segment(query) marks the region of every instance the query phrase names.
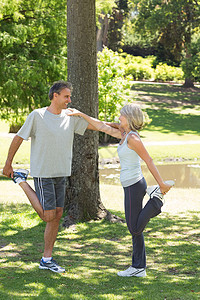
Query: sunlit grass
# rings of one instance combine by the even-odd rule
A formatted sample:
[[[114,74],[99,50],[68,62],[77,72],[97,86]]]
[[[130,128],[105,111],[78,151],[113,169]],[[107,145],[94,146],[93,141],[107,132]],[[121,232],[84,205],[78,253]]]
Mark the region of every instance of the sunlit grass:
[[[151,155],[155,162],[175,160],[181,158],[184,160],[195,160],[195,159],[199,160],[200,158],[200,144],[184,144],[182,145],[158,145],[160,146],[152,145],[147,145],[146,147],[150,155]],[[108,146],[106,147],[100,147],[99,152],[99,158],[102,159],[117,157],[118,157],[117,150],[117,146]]]
[[[38,265],[43,252],[43,237],[45,225],[36,214],[19,186],[14,184],[10,179],[1,179],[0,184],[0,229],[1,233],[0,246],[0,299],[27,299],[37,297],[44,299],[81,299],[85,300],[96,299],[121,300],[134,299],[142,300],[147,299],[179,299],[183,300],[198,299],[200,292],[198,283],[200,272],[198,265],[199,255],[199,239],[200,235],[199,224],[200,203],[198,197],[200,189],[180,189],[174,188],[165,196],[165,204],[161,215],[151,220],[144,232],[146,244],[147,262],[147,278],[121,278],[116,275],[118,270],[122,270],[130,265],[132,248],[131,243],[131,237],[125,224],[112,224],[106,221],[93,221],[77,224],[75,228],[64,229],[61,225],[54,250],[54,257],[60,264],[66,268],[66,272],[62,274],[56,274],[52,272],[39,270]],[[100,186],[102,203],[112,212],[124,218],[123,190],[121,186],[102,184]],[[33,179],[27,180],[33,187]]]
[[[117,271],[125,268],[130,265],[131,257],[131,237],[125,224],[114,224],[104,221],[94,221],[77,224],[76,228],[66,229],[60,228],[53,255],[66,270],[64,274],[58,274],[48,271],[42,271],[38,269],[39,261],[42,255],[43,247],[43,237],[44,225],[33,211],[29,204],[23,203],[11,203],[7,205],[0,205],[1,236],[0,261],[0,276],[1,280],[0,289],[0,299],[27,299],[37,297],[44,299],[104,299],[168,299],[198,299],[200,290],[198,285],[199,275],[198,261],[199,257],[199,218],[197,212],[186,212],[179,214],[164,213],[160,216],[150,221],[144,233],[146,242],[147,264],[147,278],[121,278],[116,275]],[[123,217],[123,212],[111,211]]]

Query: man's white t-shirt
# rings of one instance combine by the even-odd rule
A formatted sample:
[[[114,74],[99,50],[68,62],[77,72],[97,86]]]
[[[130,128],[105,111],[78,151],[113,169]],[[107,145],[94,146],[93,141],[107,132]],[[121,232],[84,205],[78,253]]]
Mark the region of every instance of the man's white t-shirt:
[[[29,114],[24,124],[18,132],[17,135],[26,140],[31,136],[31,146],[30,169],[30,173],[32,177],[38,177],[47,178],[54,177],[71,176],[71,171],[72,157],[74,133],[83,135],[88,125],[87,121],[80,117],[68,116],[67,114],[68,110],[62,110],[61,114],[57,115],[51,113],[44,107],[33,111]]]

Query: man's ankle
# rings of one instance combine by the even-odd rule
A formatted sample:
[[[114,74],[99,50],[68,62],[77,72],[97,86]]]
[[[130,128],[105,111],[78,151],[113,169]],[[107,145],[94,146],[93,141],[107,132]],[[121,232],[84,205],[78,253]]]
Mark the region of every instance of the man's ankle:
[[[42,260],[45,262],[47,262],[51,260],[53,258],[51,257],[44,257],[43,255]]]

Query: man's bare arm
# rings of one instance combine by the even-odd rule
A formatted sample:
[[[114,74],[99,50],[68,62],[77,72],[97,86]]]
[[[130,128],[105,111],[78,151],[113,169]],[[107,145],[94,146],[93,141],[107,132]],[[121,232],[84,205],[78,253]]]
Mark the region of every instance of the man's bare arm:
[[[13,177],[13,173],[12,162],[14,157],[16,153],[23,141],[23,138],[20,137],[16,135],[13,139],[10,146],[8,153],[7,159],[5,163],[5,165],[3,169],[3,174],[8,177]]]

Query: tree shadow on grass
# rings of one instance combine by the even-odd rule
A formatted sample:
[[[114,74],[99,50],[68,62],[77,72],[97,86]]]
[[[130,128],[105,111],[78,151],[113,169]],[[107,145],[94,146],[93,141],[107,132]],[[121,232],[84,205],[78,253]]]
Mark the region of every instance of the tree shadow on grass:
[[[162,98],[165,102],[168,98],[169,99],[173,100],[172,104],[176,105],[177,104],[185,104],[189,103],[194,104],[199,104],[199,101],[200,89],[195,87],[196,88],[186,89],[180,86],[169,85],[155,84],[145,84],[137,83],[132,86],[131,90],[138,92],[140,96],[150,96],[161,101],[162,101]]]
[[[149,116],[152,120],[152,122],[144,129],[148,131],[157,130],[158,130],[162,133],[169,133],[173,132],[177,134],[178,135],[183,135],[187,133],[191,133],[193,134],[200,135],[200,129],[199,125],[200,121],[200,116],[196,115],[186,114],[177,114],[169,109],[162,109],[164,108],[157,109],[153,109],[147,108],[146,111]]]
[[[2,238],[0,251],[6,255],[1,256],[1,293],[2,299],[18,299],[40,297],[44,299],[58,298],[65,299],[162,299],[197,299],[199,291],[197,286],[198,276],[199,226],[198,214],[193,212],[177,216],[170,216],[165,214],[151,220],[145,231],[146,248],[148,267],[147,271],[148,276],[144,278],[121,278],[116,275],[117,270],[125,268],[130,265],[132,248],[131,243],[131,237],[125,224],[115,223],[110,223],[106,221],[94,221],[77,224],[76,228],[60,229],[54,251],[54,255],[61,265],[66,266],[66,272],[62,274],[56,274],[50,271],[38,270],[38,263],[42,254],[44,225],[28,205],[12,205],[6,208],[13,213],[14,218],[4,215],[1,225]],[[0,212],[4,214],[6,206],[0,205]],[[123,213],[111,212],[122,217]],[[22,216],[21,226],[19,221]]]

